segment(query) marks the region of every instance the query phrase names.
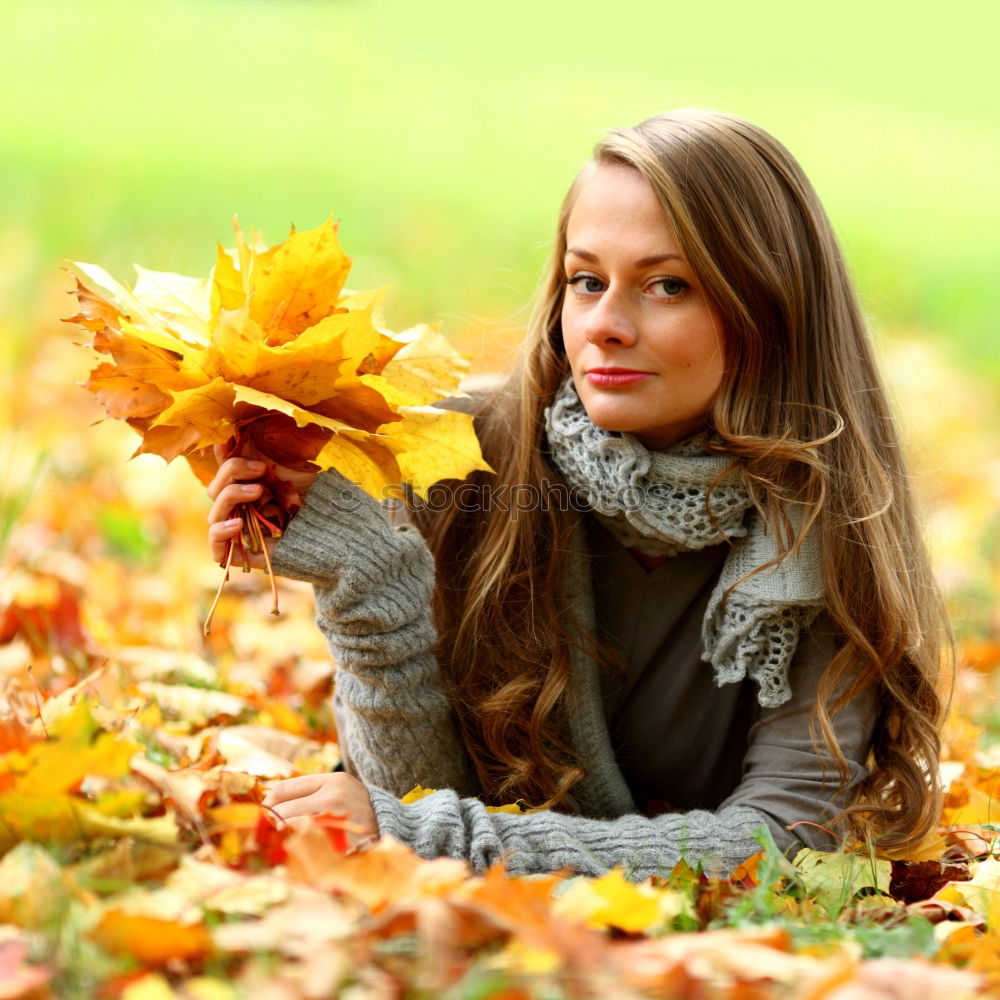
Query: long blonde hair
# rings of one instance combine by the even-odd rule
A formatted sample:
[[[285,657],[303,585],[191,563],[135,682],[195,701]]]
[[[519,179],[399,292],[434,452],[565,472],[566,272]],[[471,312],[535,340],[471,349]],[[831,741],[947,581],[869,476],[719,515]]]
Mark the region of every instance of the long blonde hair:
[[[595,148],[594,162],[629,165],[648,181],[688,262],[725,322],[726,370],[708,422],[741,470],[758,506],[790,547],[793,543],[785,502],[794,499],[810,512],[805,529],[819,532],[829,615],[842,642],[818,686],[812,722],[814,737],[846,781],[848,769],[830,718],[861,691],[876,689],[879,708],[871,750],[870,771],[851,813],[856,831],[877,838],[884,850],[905,850],[931,831],[939,815],[939,730],[943,715],[941,641],[945,618],[916,519],[900,446],[860,309],[834,233],[815,192],[794,158],[772,136],[746,121],[722,113],[679,111],[609,133]],[[561,805],[583,772],[560,723],[559,704],[569,676],[569,645],[579,641],[561,581],[573,516],[542,503],[513,517],[495,504],[472,512],[467,502],[423,523],[439,563],[438,617],[441,660],[468,748],[488,799]],[[561,208],[554,248],[517,369],[478,418],[484,448],[498,473],[492,484],[527,485],[540,497],[556,477],[546,459],[542,414],[568,371],[560,330],[567,224],[575,195],[572,186]],[[589,638],[591,652],[606,659],[595,637]]]

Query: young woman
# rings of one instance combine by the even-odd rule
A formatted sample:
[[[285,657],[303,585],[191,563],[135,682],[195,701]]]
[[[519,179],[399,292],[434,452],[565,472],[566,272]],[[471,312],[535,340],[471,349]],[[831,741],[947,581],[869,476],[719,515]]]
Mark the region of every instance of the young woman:
[[[427,856],[466,857],[479,869],[502,858],[515,873],[571,868],[593,874],[620,864],[636,877],[668,872],[681,856],[725,872],[759,849],[755,836],[765,827],[786,851],[798,842],[824,847],[851,833],[875,838],[883,849],[907,850],[932,828],[938,812],[939,645],[943,616],[917,526],[894,425],[843,257],[816,194],[790,154],[762,129],[726,114],[684,111],[611,132],[576,177],[561,209],[554,252],[517,371],[477,410],[477,428],[495,475],[479,474],[404,526],[392,527],[381,508],[333,471],[299,480],[309,496],[272,554],[277,571],[315,584],[318,620],[339,668],[336,686],[340,736],[352,772],[292,779],[276,786],[268,800],[283,818],[325,811],[347,814],[361,836],[391,833]],[[241,525],[227,516],[237,502],[255,497],[260,467],[231,458],[211,484],[210,542],[216,558]],[[419,783],[439,791],[406,806],[397,799]],[[516,801],[531,810],[519,815],[486,808]]]

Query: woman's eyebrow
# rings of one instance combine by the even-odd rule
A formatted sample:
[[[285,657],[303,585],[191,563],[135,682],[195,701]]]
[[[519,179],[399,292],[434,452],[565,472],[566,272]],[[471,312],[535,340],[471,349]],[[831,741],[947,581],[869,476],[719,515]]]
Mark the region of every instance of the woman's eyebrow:
[[[639,259],[634,262],[637,268],[646,268],[670,260],[675,260],[683,262],[684,258],[681,255],[673,253],[650,256]],[[598,256],[595,254],[583,249],[575,247],[568,247],[566,251],[567,256],[571,254],[582,259],[595,263],[598,262]]]

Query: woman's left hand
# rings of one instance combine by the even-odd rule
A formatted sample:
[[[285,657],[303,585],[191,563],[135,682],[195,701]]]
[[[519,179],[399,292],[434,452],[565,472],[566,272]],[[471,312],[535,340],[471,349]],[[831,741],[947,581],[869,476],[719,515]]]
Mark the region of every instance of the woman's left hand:
[[[322,814],[342,815],[350,828],[346,831],[351,847],[378,837],[379,833],[377,822],[366,787],[354,777],[342,772],[300,776],[280,781],[274,785],[265,798],[263,804],[271,808],[283,820],[287,821],[298,817]]]

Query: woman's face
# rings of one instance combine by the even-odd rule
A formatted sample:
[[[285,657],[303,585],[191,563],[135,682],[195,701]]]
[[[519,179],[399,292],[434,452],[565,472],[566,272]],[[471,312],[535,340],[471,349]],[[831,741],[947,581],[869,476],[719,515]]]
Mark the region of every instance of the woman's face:
[[[567,250],[564,263],[567,284],[561,316],[562,334],[576,389],[592,422],[603,429],[633,433],[649,448],[665,448],[702,428],[724,372],[724,333],[722,321],[681,252],[653,189],[637,170],[621,164],[591,164],[579,178],[567,228]]]

